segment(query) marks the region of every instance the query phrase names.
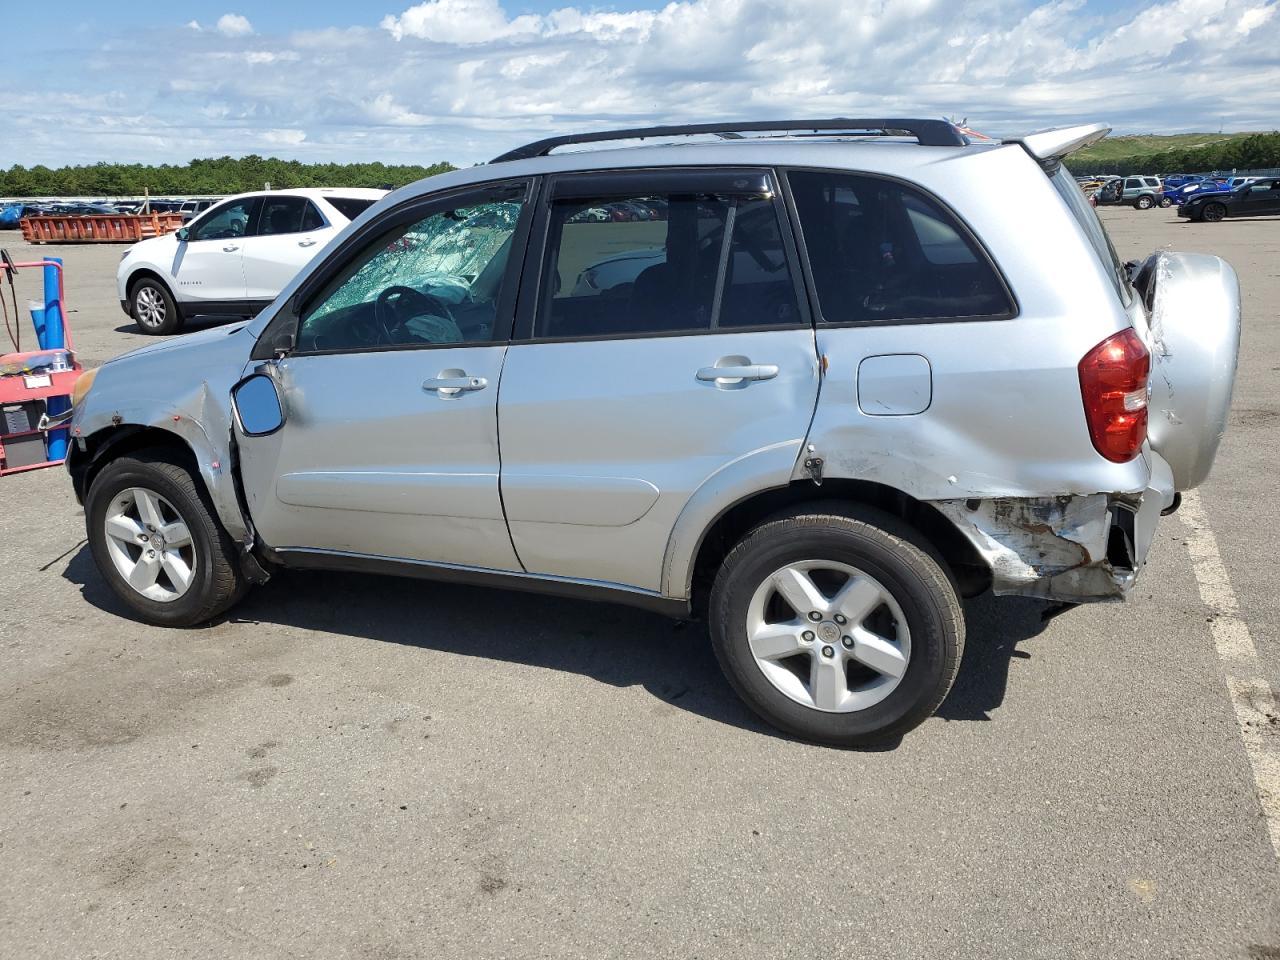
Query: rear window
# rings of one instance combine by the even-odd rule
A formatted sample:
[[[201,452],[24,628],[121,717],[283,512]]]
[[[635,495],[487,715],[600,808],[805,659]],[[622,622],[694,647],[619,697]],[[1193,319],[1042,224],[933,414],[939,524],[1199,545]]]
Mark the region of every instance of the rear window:
[[[1089,240],[1100,262],[1111,278],[1113,285],[1125,306],[1130,305],[1131,299],[1128,275],[1095,210],[1089,203],[1066,167],[1061,165],[1050,176],[1050,180]]]
[[[376,202],[374,199],[336,196],[325,196],[326,201],[349,220],[354,220],[357,216]]]
[[[952,215],[928,195],[904,184],[875,177],[838,173],[794,171],[788,174],[822,315],[825,322],[883,322],[972,318],[989,319],[1012,317],[1015,309],[1004,285],[985,254]]]

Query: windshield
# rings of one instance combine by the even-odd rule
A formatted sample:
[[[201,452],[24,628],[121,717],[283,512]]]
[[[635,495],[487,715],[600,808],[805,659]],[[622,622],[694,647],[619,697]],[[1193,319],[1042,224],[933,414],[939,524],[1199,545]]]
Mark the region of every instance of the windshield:
[[[1126,307],[1131,303],[1131,293],[1128,275],[1109,238],[1099,218],[1065,165],[1061,165],[1050,176],[1051,181],[1088,238],[1104,268],[1111,277],[1117,293]]]

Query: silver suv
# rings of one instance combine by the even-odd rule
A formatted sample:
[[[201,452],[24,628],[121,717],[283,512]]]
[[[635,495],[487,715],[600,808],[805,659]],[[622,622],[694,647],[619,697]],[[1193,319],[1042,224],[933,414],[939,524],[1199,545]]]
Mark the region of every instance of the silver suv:
[[[69,467],[100,573],[142,620],[177,627],[209,621],[281,567],[369,571],[523,589],[705,617],[727,679],[757,713],[791,734],[828,744],[865,744],[897,737],[929,716],[945,698],[961,659],[965,628],[960,600],[983,592],[1044,598],[1048,609],[1125,597],[1144,563],[1159,519],[1207,475],[1224,428],[1238,348],[1239,294],[1233,269],[1214,256],[1162,253],[1127,271],[1061,158],[1107,133],[1101,125],[1045,132],[1002,143],[975,144],[942,120],[839,120],[638,129],[540,141],[482,165],[401,188],[361,215],[253,321],[150,346],[104,364],[76,397]],[[557,153],[559,147],[627,138],[668,143]],[[1016,210],[990,199],[993,179],[1021,198]]]

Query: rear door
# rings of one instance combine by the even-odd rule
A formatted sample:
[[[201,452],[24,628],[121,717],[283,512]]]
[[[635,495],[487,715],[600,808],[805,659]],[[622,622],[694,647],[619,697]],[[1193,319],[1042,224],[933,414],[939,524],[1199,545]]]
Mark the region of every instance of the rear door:
[[[247,299],[270,302],[332,237],[336,231],[312,201],[305,197],[284,195],[266,195],[263,200],[254,235],[246,239],[242,248]]]
[[[813,332],[795,266],[795,252],[772,173],[764,170],[702,170],[567,175],[552,179],[544,193],[524,274],[516,336],[505,362],[499,408],[502,461],[501,489],[512,540],[524,566],[530,572],[659,589],[665,550],[677,518],[694,493],[721,469],[760,456],[762,483],[783,486],[789,481],[814,409],[819,383]],[[627,219],[598,218],[601,210],[631,209]]]
[[[243,249],[259,203],[260,197],[247,197],[225,203],[207,212],[190,225],[186,241],[178,244],[171,272],[176,281],[179,299],[188,302],[208,301],[213,302],[241,301],[245,298],[245,279],[243,267]]]

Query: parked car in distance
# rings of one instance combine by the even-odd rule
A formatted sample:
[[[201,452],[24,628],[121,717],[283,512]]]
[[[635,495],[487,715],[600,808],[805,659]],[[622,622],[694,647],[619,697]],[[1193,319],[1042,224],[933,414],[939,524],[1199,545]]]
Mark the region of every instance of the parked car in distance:
[[[197,215],[210,207],[217,201],[212,199],[195,199],[184,201],[180,206],[178,211],[184,216],[184,222],[192,219]]]
[[[200,625],[233,606],[251,585],[286,567],[373,571],[624,603],[707,622],[714,651],[733,689],[765,720],[798,737],[843,746],[892,742],[930,716],[948,693],[964,651],[963,598],[990,591],[1068,605],[1126,597],[1143,570],[1160,518],[1206,478],[1227,422],[1239,337],[1239,292],[1233,269],[1215,256],[1157,252],[1131,277],[1062,159],[1108,132],[1097,124],[975,144],[945,120],[801,120],[596,133],[551,139],[400,189],[350,225],[248,324],[194,334],[116,358],[79,380],[67,464],[98,570],[134,617],[168,627]],[[241,247],[276,195],[253,195],[207,211],[177,254],[200,242]],[[583,212],[661,200],[666,219],[594,221]],[[555,154],[558,147],[640,138],[645,146]],[[683,145],[651,141],[713,132],[738,136]]]
[[[1154,176],[1126,176],[1122,182],[1121,192],[1118,202],[1122,204],[1131,204],[1137,209],[1145,210],[1157,206],[1169,206],[1173,201],[1164,195],[1163,186],[1159,178]]]
[[[1241,185],[1229,192],[1208,191],[1195,194],[1178,207],[1178,216],[1197,221],[1217,222],[1227,218],[1262,216],[1280,216],[1280,178],[1248,178],[1249,182]]]
[[[251,316],[266,306],[306,263],[314,257],[347,224],[384,195],[387,191],[355,188],[281,190],[245,194],[228,198],[210,207],[177,232],[141,241],[127,250],[116,271],[120,305],[144,334],[168,334],[180,330],[185,317],[196,315]]]

